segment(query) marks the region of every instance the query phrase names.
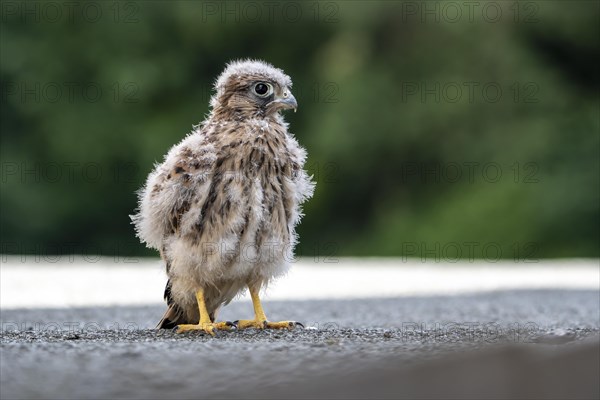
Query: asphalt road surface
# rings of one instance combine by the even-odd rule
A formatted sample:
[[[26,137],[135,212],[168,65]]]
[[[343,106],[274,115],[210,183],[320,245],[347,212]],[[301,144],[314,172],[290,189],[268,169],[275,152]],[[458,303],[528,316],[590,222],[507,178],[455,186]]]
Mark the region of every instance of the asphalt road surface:
[[[600,394],[600,292],[596,290],[523,290],[464,295],[357,300],[265,301],[267,314],[271,320],[291,319],[303,322],[308,328],[291,331],[254,331],[224,332],[215,338],[199,333],[176,334],[152,329],[163,312],[163,306],[1,310],[0,395],[1,399],[213,398],[598,398]],[[251,304],[243,301],[231,304],[223,310],[219,319],[232,320],[251,317]]]

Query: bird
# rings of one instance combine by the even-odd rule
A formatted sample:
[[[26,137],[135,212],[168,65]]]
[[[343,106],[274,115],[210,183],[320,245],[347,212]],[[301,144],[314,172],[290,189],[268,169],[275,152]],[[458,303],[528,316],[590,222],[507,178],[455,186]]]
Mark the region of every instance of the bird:
[[[280,69],[262,60],[242,59],[229,62],[215,81],[208,113],[203,121],[167,152],[162,163],[156,165],[139,191],[137,212],[130,216],[138,238],[150,248],[157,249],[164,263],[168,279],[164,292],[167,309],[157,329],[173,329],[177,332],[201,331],[215,336],[216,332],[247,329],[292,329],[303,324],[293,321],[273,322],[267,319],[260,299],[261,293],[271,282],[287,273],[294,260],[294,249],[298,239],[295,229],[303,215],[302,204],[313,195],[315,183],[304,167],[307,153],[290,131],[282,115],[283,110],[296,110],[299,104],[291,91],[293,80]],[[254,319],[216,322],[216,316],[219,309],[248,290],[254,309]]]

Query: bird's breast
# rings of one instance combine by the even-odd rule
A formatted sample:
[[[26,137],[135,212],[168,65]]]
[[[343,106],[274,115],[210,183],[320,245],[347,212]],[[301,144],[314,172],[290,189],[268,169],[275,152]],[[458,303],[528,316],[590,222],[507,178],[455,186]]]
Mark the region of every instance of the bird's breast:
[[[263,245],[266,241],[288,243],[290,239],[290,222],[295,208],[293,190],[293,163],[285,142],[285,136],[280,132],[259,132],[244,137],[232,138],[221,146],[221,151],[217,159],[213,181],[213,194],[208,198],[216,202],[215,206],[206,209],[205,221],[208,216],[211,225],[216,220],[224,221],[222,230],[234,233],[236,241],[252,243],[257,246]]]

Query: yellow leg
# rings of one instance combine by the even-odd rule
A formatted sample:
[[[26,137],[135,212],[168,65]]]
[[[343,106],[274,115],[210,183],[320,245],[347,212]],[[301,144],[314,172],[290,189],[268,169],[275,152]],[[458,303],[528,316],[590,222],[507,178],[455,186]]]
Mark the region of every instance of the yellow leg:
[[[183,332],[199,330],[208,333],[213,336],[215,336],[215,330],[231,330],[234,326],[234,324],[227,322],[221,322],[215,323],[211,321],[206,306],[203,290],[201,289],[196,292],[196,298],[199,309],[200,319],[198,324],[186,324],[178,325],[176,331],[178,333],[183,333]]]
[[[249,286],[250,294],[252,299],[255,316],[254,320],[242,320],[236,321],[237,328],[240,329],[254,328],[259,329],[294,329],[297,325],[304,326],[300,323],[292,321],[270,322],[267,319],[258,294],[259,290],[258,288]]]

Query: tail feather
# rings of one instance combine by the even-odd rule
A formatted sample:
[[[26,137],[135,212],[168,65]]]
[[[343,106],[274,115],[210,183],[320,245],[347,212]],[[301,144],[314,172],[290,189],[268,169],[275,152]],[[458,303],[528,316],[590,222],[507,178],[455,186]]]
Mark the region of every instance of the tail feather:
[[[167,282],[164,293],[164,299],[166,300],[168,307],[165,313],[155,329],[171,329],[175,328],[178,324],[185,324],[189,323],[186,318],[184,313],[180,307],[175,303],[172,297],[171,290],[171,283],[170,278]],[[169,263],[167,263],[167,271],[169,267]]]
[[[162,318],[157,325],[156,329],[172,329],[181,324],[191,324],[198,323],[199,315],[193,316],[193,313],[187,313],[174,301],[171,290],[171,282],[169,278],[167,282],[164,293],[164,299],[166,300],[168,307]],[[210,304],[208,309],[209,313],[209,318],[211,321],[215,321],[216,315],[221,305],[222,304],[217,302],[216,304]],[[189,321],[190,318],[195,318],[195,321]],[[209,295],[209,299],[215,296]],[[232,300],[228,299],[225,304]]]
[[[189,323],[181,310],[175,303],[169,305],[167,310],[155,329],[172,329],[181,324],[185,324]]]

